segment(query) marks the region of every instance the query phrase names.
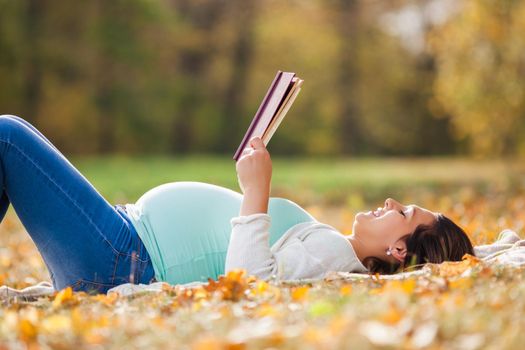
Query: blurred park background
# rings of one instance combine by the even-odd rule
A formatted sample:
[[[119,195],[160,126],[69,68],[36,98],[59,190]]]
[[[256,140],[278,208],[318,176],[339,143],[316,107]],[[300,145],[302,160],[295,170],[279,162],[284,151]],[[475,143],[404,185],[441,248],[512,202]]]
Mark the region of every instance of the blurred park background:
[[[280,69],[294,71],[305,80],[303,91],[270,144],[272,154],[291,155],[482,155],[525,154],[525,35],[525,2],[520,0],[398,0],[394,1],[358,0],[304,0],[286,1],[262,0],[128,0],[76,2],[52,0],[0,0],[0,104],[2,112],[20,115],[36,125],[64,152],[70,154],[156,153],[167,154],[207,153],[231,155],[238,145],[276,71]]]
[[[148,189],[164,182],[182,180],[206,181],[238,189],[232,157],[277,70],[294,71],[305,80],[303,90],[268,146],[274,160],[273,195],[285,195],[311,203],[323,200],[359,208],[388,194],[415,199],[422,188],[448,188],[455,194],[458,187],[520,189],[523,182],[519,159],[525,152],[525,1],[517,0],[328,0],[126,0],[77,2],[52,0],[0,0],[0,112],[19,115],[35,125],[112,201],[133,201]]]

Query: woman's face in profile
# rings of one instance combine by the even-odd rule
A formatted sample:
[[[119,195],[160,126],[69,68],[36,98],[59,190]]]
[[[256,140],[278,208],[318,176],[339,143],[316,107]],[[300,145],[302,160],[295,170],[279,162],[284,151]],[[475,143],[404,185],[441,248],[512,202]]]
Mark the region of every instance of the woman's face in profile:
[[[404,205],[390,198],[385,200],[384,206],[368,212],[361,212],[356,215],[353,226],[353,232],[355,239],[360,241],[363,246],[366,246],[368,251],[372,252],[379,258],[387,259],[386,252],[390,247],[402,249],[407,247],[400,239],[405,235],[413,233],[419,225],[432,225],[436,220],[436,213],[415,205]]]

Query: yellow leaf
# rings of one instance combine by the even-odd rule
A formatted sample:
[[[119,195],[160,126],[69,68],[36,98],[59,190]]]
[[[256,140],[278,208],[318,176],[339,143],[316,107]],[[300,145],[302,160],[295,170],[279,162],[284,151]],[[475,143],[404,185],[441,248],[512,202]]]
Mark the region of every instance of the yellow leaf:
[[[416,281],[413,279],[406,279],[404,280],[395,280],[389,281],[385,284],[384,289],[392,291],[401,292],[405,294],[411,294],[414,290],[416,285]]]
[[[92,299],[102,303],[109,306],[113,305],[119,297],[119,294],[114,292],[107,294],[97,294],[93,296],[92,295]]]
[[[449,287],[455,289],[461,289],[463,290],[468,289],[472,287],[473,282],[471,278],[460,278],[453,280],[449,281]]]
[[[303,332],[304,340],[308,343],[314,344],[318,344],[320,343],[322,339],[322,335],[320,330],[319,330],[314,327],[310,326]]]
[[[454,298],[454,302],[457,306],[464,305],[465,301],[465,297],[462,295],[456,295],[455,300]]]
[[[194,342],[191,347],[194,350],[209,350],[220,349],[223,347],[223,343],[220,339],[209,336],[207,336]]]
[[[301,286],[292,289],[291,294],[292,299],[296,301],[301,301],[305,299],[306,299],[308,292],[310,288],[307,286]]]
[[[242,280],[242,279],[246,274],[246,270],[244,269],[234,269],[230,271],[229,270],[226,276],[227,279],[232,281],[236,281],[238,282]]]
[[[482,260],[472,255],[468,254],[464,254],[463,258],[462,256],[462,261],[466,261],[470,266],[473,266],[479,264],[481,261]]]
[[[371,289],[370,291],[369,289],[369,294],[372,295],[379,295],[383,293],[384,291],[384,286],[379,286],[381,287]]]
[[[199,301],[195,301],[191,306],[192,311],[195,312],[199,311],[202,307],[202,303]]]
[[[279,300],[280,298],[280,290],[279,288],[261,280],[259,280],[255,286],[249,290],[249,294],[253,296],[260,296],[264,298],[270,297],[274,299],[275,300]]]
[[[380,317],[383,322],[389,324],[396,324],[401,320],[403,315],[402,314],[398,308],[394,307],[390,307],[389,310]]]
[[[276,316],[279,314],[278,313],[274,308],[274,307],[270,305],[265,303],[265,304],[260,305],[257,309],[256,315],[259,317],[272,316]]]
[[[84,339],[86,343],[91,344],[102,344],[106,341],[106,337],[98,332],[99,331],[95,331],[91,332],[87,332],[85,335],[84,333]]]
[[[348,319],[343,316],[336,316],[330,321],[329,326],[329,328],[332,336],[336,336],[341,334],[347,330],[348,324]]]
[[[27,341],[33,340],[36,337],[37,333],[37,329],[35,325],[30,321],[26,319],[22,319],[19,323],[18,327],[19,329],[19,333],[22,340]]]
[[[56,295],[52,305],[56,308],[62,305],[73,298],[73,293],[72,288],[68,286],[68,287],[59,291],[57,295]]]
[[[352,285],[350,284],[346,284],[340,287],[340,294],[344,296],[350,295],[352,291]]]
[[[416,285],[416,281],[413,279],[405,279],[407,280],[403,280],[401,284],[401,289],[407,294],[411,294],[414,290]]]
[[[12,262],[12,261],[9,256],[0,256],[0,265],[7,268],[11,266]]]
[[[41,326],[43,330],[49,333],[57,333],[69,331],[72,327],[72,322],[70,318],[66,316],[62,315],[52,315],[42,321]]]
[[[198,286],[200,287],[195,288],[193,296],[195,300],[205,299],[208,297],[208,293],[202,286]]]
[[[465,254],[462,261],[447,261],[437,265],[438,272],[441,277],[447,277],[456,276],[461,274],[468,269],[480,263],[480,259],[468,254]]]
[[[257,284],[256,288],[258,292],[262,292],[267,291],[269,286],[267,282],[263,281],[259,281]]]

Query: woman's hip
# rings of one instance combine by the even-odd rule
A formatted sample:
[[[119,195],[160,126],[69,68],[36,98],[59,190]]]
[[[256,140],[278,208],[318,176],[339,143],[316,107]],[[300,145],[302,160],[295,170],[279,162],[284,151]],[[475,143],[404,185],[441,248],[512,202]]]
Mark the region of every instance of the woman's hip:
[[[125,223],[118,232],[108,232],[105,239],[98,235],[82,235],[82,241],[72,239],[72,249],[66,249],[62,246],[54,252],[49,252],[45,255],[53,257],[49,267],[55,288],[60,289],[70,286],[75,290],[81,291],[105,293],[110,288],[125,283],[149,283],[154,276],[153,268],[150,257],[140,238],[131,224],[123,206],[118,204],[114,206],[115,210]]]

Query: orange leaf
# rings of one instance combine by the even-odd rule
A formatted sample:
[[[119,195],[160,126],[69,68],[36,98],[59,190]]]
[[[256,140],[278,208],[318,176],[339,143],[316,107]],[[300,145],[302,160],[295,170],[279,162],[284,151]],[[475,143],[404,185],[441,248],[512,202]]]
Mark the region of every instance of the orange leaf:
[[[37,333],[37,329],[35,325],[30,321],[26,319],[22,319],[19,323],[18,327],[19,329],[20,336],[24,341],[28,341],[32,340],[36,337]]]
[[[266,303],[259,306],[256,311],[256,315],[260,317],[271,316],[276,316],[279,314],[278,313],[274,308],[274,307],[269,304]]]
[[[402,313],[398,308],[394,307],[390,307],[388,311],[381,316],[381,320],[385,323],[390,324],[397,324],[402,318]]]
[[[472,287],[473,282],[471,278],[459,278],[448,282],[450,283],[449,284],[450,288],[457,289],[464,289],[462,290],[468,289]]]
[[[292,299],[296,301],[301,301],[305,299],[306,299],[308,292],[310,288],[307,286],[301,286],[292,289],[291,294]]]
[[[53,301],[52,305],[54,308],[58,307],[62,305],[73,298],[73,293],[72,288],[69,286],[58,292],[58,293]]]
[[[465,254],[462,261],[447,261],[437,265],[437,269],[440,277],[447,277],[456,276],[461,274],[468,269],[480,263],[481,260],[469,254]]]
[[[351,294],[352,290],[352,285],[350,284],[344,284],[344,285],[340,287],[340,291],[341,295],[346,296]]]

